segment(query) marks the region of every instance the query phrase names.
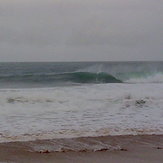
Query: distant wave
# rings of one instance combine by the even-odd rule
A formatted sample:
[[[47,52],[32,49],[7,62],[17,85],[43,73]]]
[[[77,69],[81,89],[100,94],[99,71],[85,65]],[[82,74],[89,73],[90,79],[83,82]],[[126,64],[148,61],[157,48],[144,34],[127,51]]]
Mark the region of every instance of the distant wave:
[[[7,82],[17,83],[21,82],[30,84],[34,83],[41,84],[49,84],[53,83],[57,85],[59,83],[96,83],[94,84],[103,83],[163,83],[163,73],[161,72],[143,72],[115,73],[111,74],[106,72],[93,72],[75,71],[77,72],[73,72],[53,73],[38,73],[24,74],[6,75],[0,76],[0,82],[4,82],[9,83]]]
[[[109,74],[105,73],[100,73],[82,72],[72,72],[68,73],[64,73],[56,74],[51,73],[39,74],[28,74],[16,75],[0,76],[0,81],[4,81],[22,82],[32,82],[30,83],[37,82],[42,83],[51,82],[66,82],[83,83],[122,83],[122,81]]]

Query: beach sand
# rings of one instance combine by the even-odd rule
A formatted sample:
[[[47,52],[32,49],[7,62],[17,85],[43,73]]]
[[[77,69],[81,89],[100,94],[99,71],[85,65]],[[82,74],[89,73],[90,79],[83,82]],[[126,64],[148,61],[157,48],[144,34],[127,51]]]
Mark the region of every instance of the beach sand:
[[[11,163],[163,163],[163,135],[142,135],[140,136],[115,136],[93,137],[81,138],[67,139],[41,140],[25,142],[20,142],[0,143],[0,163],[4,162]]]

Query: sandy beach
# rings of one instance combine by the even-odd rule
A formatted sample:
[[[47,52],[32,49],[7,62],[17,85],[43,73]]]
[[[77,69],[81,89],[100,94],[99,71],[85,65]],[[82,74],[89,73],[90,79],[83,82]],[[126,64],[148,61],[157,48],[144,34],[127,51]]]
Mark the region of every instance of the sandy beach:
[[[45,140],[41,140],[26,142],[20,142],[0,143],[0,162],[15,163],[78,163],[109,163],[107,162],[114,163],[163,163],[163,135],[144,135],[138,136],[113,136],[95,137],[91,137],[68,139]]]

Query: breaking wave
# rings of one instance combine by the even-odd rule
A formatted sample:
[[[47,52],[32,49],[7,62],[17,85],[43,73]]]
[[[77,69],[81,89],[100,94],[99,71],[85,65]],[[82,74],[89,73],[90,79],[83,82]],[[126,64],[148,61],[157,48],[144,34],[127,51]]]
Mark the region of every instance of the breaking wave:
[[[126,81],[126,82],[131,83],[163,83],[163,73],[155,73],[148,75],[149,74],[145,74],[144,76],[137,77],[133,77],[127,80]]]
[[[12,84],[16,83],[31,84],[29,85],[35,84],[40,85],[38,84],[44,85],[51,86],[49,85],[57,86],[60,82],[61,84],[70,83],[90,83],[94,84],[105,83],[163,83],[163,72],[117,72],[97,71],[92,72],[89,70],[83,70],[85,71],[80,70],[80,71],[71,72],[55,73],[37,73],[25,74],[5,75],[1,75],[0,78],[0,83],[12,83]]]
[[[50,74],[51,73],[39,74],[32,74],[9,76],[0,76],[0,81],[5,81],[22,82],[30,82],[32,83],[37,82],[41,83],[60,82],[66,82],[83,83],[122,83],[122,81],[109,74],[105,73],[100,73],[82,72],[70,72],[70,73]]]

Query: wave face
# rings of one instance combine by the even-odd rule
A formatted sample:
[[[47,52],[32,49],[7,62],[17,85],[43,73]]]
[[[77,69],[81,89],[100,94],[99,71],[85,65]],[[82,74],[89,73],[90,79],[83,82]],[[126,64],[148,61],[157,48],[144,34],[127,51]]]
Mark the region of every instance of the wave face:
[[[85,62],[80,63],[79,61],[75,63],[0,63],[0,88],[13,88],[18,87],[22,88],[29,87],[42,87],[65,86],[90,83],[88,84],[101,83],[142,83],[163,83],[163,62],[96,62]]]

